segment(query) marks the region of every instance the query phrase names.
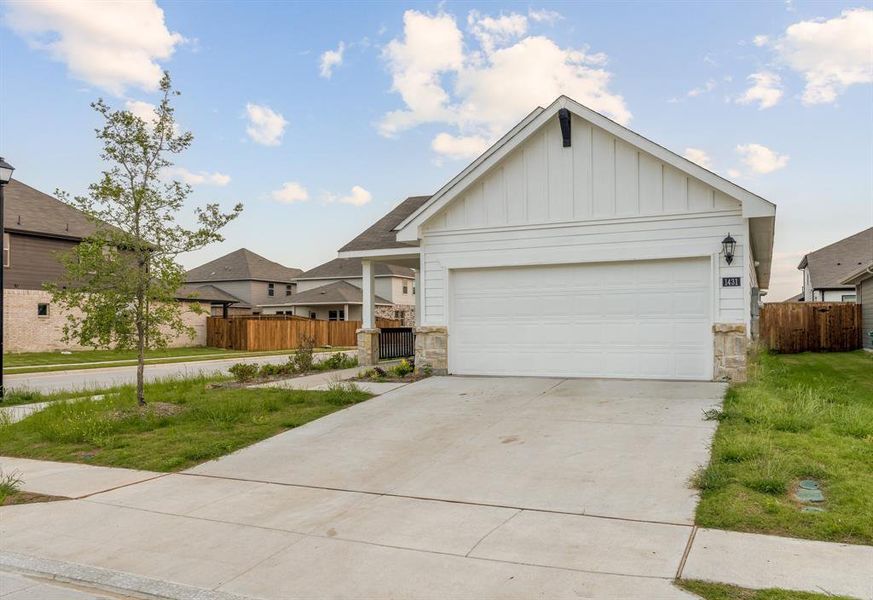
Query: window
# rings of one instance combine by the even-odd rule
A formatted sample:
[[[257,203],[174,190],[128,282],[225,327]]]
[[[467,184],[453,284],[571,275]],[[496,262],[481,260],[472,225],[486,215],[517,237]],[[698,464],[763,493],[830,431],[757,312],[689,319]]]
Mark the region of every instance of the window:
[[[309,318],[313,320],[317,319],[317,313],[313,311],[310,311],[309,314]]]
[[[345,317],[344,310],[330,310],[328,313],[329,321],[345,321]]]
[[[274,284],[273,283],[269,283],[268,286],[268,296],[274,296],[275,294]]]
[[[856,294],[845,294],[841,296],[841,301],[846,302],[856,302]]]
[[[11,241],[10,234],[4,232],[3,237],[3,267],[11,267]]]
[[[45,303],[38,303],[37,308],[37,317],[49,317],[49,304]]]
[[[287,296],[291,296],[292,294],[292,285],[290,284],[286,284],[285,289],[285,295]]]
[[[408,293],[408,282],[407,280],[403,280],[402,289],[402,293],[405,295],[409,294]]]

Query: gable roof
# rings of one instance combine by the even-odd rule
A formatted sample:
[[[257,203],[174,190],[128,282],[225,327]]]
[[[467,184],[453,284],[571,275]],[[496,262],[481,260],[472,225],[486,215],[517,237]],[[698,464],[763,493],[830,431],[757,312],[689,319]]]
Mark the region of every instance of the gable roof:
[[[190,283],[226,281],[243,281],[250,280],[280,282],[290,282],[302,273],[301,269],[291,268],[269,260],[245,248],[242,248],[190,270],[186,273],[186,280]]]
[[[379,249],[416,247],[418,242],[398,242],[394,230],[396,226],[417,210],[428,200],[431,196],[413,196],[406,199],[371,226],[340,249],[339,252]]]
[[[474,181],[506,156],[556,115],[560,109],[565,108],[579,117],[606,131],[617,138],[650,154],[662,161],[737,200],[742,204],[744,217],[775,217],[775,205],[728,180],[714,173],[567,97],[562,95],[545,109],[539,108],[533,111],[503,137],[411,214],[395,227],[398,241],[410,241],[418,239],[418,227],[468,188]]]
[[[240,299],[212,285],[202,285],[200,286],[187,284],[182,286],[176,291],[176,299],[233,304],[244,304]]]
[[[79,240],[94,233],[96,226],[83,212],[48,194],[44,193],[13,178],[4,188],[4,229],[8,232],[54,237],[75,240]]]
[[[798,266],[801,270],[805,269],[809,270],[810,282],[813,289],[829,289],[848,288],[853,286],[842,283],[848,278],[873,260],[873,227],[872,227],[805,255]]]
[[[873,261],[871,261],[842,280],[842,283],[852,285],[857,285],[866,280],[873,278]]]
[[[296,280],[319,279],[345,279],[362,277],[362,258],[336,258],[307,271],[295,278]],[[394,276],[414,278],[414,270],[405,267],[378,262],[375,262],[374,267],[376,277]]]
[[[329,284],[294,294],[289,301],[279,304],[262,306],[291,306],[337,304],[362,304],[363,294],[362,289],[345,281],[337,281]],[[375,304],[390,305],[389,301],[379,296],[375,296]]]

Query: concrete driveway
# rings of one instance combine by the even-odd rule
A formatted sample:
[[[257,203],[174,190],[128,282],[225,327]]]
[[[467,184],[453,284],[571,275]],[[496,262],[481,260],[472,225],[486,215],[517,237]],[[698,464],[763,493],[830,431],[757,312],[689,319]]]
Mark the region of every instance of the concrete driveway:
[[[183,597],[172,585],[257,598],[692,598],[671,585],[691,539],[695,495],[686,482],[697,467],[706,462],[714,423],[703,420],[703,411],[719,404],[725,386],[709,383],[452,377],[430,379],[404,387],[193,469],[70,502],[4,508],[4,546],[16,553],[124,572],[134,579],[165,582],[160,596]]]

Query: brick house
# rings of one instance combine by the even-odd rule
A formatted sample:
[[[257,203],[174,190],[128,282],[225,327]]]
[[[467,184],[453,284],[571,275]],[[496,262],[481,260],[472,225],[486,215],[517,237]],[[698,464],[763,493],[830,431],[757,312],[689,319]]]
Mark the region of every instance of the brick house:
[[[66,314],[51,304],[51,295],[43,288],[46,284],[59,282],[63,277],[65,270],[58,256],[73,249],[81,240],[94,232],[95,226],[84,213],[57,199],[16,180],[12,180],[5,188],[3,247],[4,293],[3,317],[4,321],[4,348],[6,352],[30,352],[83,349],[79,345],[63,342],[63,327],[66,322]],[[205,345],[205,315],[199,314],[194,307],[207,303],[220,306],[228,305],[232,298],[206,286],[187,286],[179,291],[179,301],[184,303],[183,320],[196,331],[194,340],[183,334],[171,342],[171,346]]]

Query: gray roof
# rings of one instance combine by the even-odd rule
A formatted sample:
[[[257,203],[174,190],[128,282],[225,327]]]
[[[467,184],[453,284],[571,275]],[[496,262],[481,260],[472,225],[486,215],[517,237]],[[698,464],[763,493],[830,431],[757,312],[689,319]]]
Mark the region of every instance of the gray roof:
[[[808,268],[810,276],[811,285],[813,289],[836,289],[853,287],[841,283],[848,277],[873,260],[873,227],[805,255],[797,269]]]
[[[78,240],[94,233],[96,226],[83,212],[51,196],[13,179],[4,188],[4,226],[6,231],[65,238]]]
[[[802,302],[804,298],[804,296],[803,292],[801,292],[782,301],[783,302]]]
[[[299,275],[296,279],[300,280],[311,279],[346,279],[362,277],[362,258],[336,258],[311,269]],[[394,276],[414,278],[414,271],[409,268],[378,262],[374,264],[375,276]]]
[[[406,199],[358,236],[341,248],[339,252],[351,251],[402,248],[415,248],[419,244],[407,242],[397,242],[394,228],[398,225],[428,200],[431,196],[414,196]]]
[[[325,304],[362,304],[363,296],[362,289],[345,281],[339,281],[294,294],[289,301],[275,306],[295,306]],[[375,299],[376,304],[390,305],[391,302],[377,295]]]
[[[198,301],[235,304],[244,304],[240,299],[212,285],[193,285],[187,284],[182,286],[176,291],[176,299],[198,300]]]
[[[186,279],[189,283],[255,280],[273,282],[290,282],[302,273],[302,269],[290,268],[269,260],[244,248],[242,248],[190,270],[186,273]]]

